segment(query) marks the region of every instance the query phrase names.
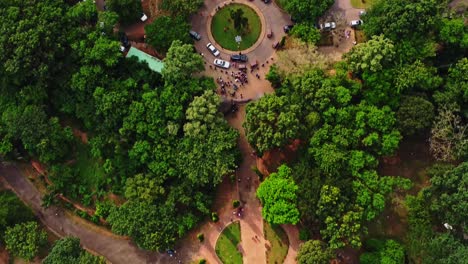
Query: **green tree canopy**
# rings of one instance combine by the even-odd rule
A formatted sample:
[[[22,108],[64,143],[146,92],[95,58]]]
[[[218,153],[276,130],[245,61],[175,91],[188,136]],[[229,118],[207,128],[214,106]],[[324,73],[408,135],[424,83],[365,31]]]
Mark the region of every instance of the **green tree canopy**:
[[[194,52],[193,45],[187,44],[183,44],[181,41],[177,40],[172,42],[171,46],[168,51],[165,60],[165,65],[163,69],[162,74],[166,82],[175,83],[191,78],[193,73],[201,72],[204,68],[203,58],[198,54]]]
[[[468,213],[466,209],[468,206],[468,162],[464,162],[454,168],[445,171],[437,168],[429,171],[431,178],[431,186],[426,189],[424,193],[425,196],[429,201],[431,213],[441,222],[437,224],[449,223],[450,225],[460,227],[463,233],[467,231],[466,219],[468,218]]]
[[[244,16],[244,12],[242,9],[238,8],[239,9],[234,9],[230,10],[230,17],[233,21],[234,25],[234,28],[239,32],[241,32],[247,29],[248,27],[248,21],[247,17]]]
[[[462,46],[460,47],[464,48],[468,48],[468,30],[464,23],[464,18],[456,18],[448,19],[446,18],[442,20],[442,26],[440,32],[440,36],[441,40],[449,44]]]
[[[188,33],[191,27],[185,20],[182,16],[170,17],[172,16],[158,16],[152,23],[145,26],[146,42],[153,46],[157,50],[164,53],[169,49],[171,45],[174,40],[179,40],[183,43],[190,43],[191,41]]]
[[[392,41],[388,39],[383,35],[381,35],[372,37],[369,41],[359,44],[352,48],[350,52],[345,54],[345,58],[348,62],[352,71],[355,73],[361,73],[367,71],[375,72],[387,67],[392,63],[395,55],[395,48]]]
[[[189,1],[183,0],[163,0],[161,4],[162,9],[170,11],[174,16],[180,16],[187,17],[196,12],[203,4],[203,0],[193,0]]]
[[[7,227],[10,227],[18,223],[20,223],[34,220],[34,216],[31,209],[25,206],[21,200],[13,193],[9,191],[0,191],[0,239],[3,240],[3,234]]]
[[[319,30],[313,25],[310,23],[299,23],[295,25],[291,31],[291,34],[296,37],[309,44],[316,44],[321,38],[321,34]]]
[[[44,245],[47,239],[47,235],[45,231],[41,230],[36,222],[24,222],[26,223],[17,224],[12,227],[8,227],[5,232],[5,241],[6,249],[10,252],[15,256],[19,257],[26,260],[32,260],[36,256],[39,251],[40,247]]]
[[[299,221],[299,212],[297,208],[297,192],[298,188],[291,176],[291,169],[285,165],[283,165],[278,168],[278,172],[270,174],[270,176],[262,182],[257,190],[257,196],[260,200],[262,204],[262,215],[265,220],[272,224],[284,224],[288,223],[295,224]]]
[[[247,139],[254,149],[261,154],[266,151],[275,147],[281,147],[285,145],[291,140],[296,138],[299,134],[300,129],[298,115],[300,110],[298,106],[289,103],[287,98],[283,96],[279,96],[272,94],[274,95],[266,95],[259,100],[249,104],[246,111],[246,121],[243,125],[246,131]]]
[[[43,260],[42,264],[105,264],[106,262],[104,258],[102,257],[95,256],[87,252],[80,247],[80,239],[75,237],[66,237],[56,241],[47,257]]]
[[[364,264],[383,263],[388,263],[401,264],[405,263],[405,253],[404,248],[401,244],[396,241],[391,239],[385,240],[374,239],[370,239],[365,242],[364,247],[366,251],[360,256],[360,263]]]
[[[428,101],[423,98],[414,96],[404,96],[402,100],[400,107],[396,113],[398,126],[402,134],[408,136],[416,134],[422,132],[430,127],[434,118],[434,107],[431,102]]]
[[[292,15],[295,18],[301,21],[305,21],[314,22],[318,17],[322,16],[325,11],[332,5],[334,1],[332,0],[321,1],[317,0],[290,0],[285,2],[285,6],[284,7],[288,13]]]
[[[107,0],[106,3],[109,10],[114,12],[118,14],[119,15],[119,19],[121,23],[127,25],[132,23],[136,21],[141,18],[142,14],[142,8],[141,3],[140,1],[128,0]]]
[[[296,259],[299,264],[329,264],[334,254],[332,250],[328,248],[326,244],[321,241],[317,240],[310,240],[300,245],[298,253]]]

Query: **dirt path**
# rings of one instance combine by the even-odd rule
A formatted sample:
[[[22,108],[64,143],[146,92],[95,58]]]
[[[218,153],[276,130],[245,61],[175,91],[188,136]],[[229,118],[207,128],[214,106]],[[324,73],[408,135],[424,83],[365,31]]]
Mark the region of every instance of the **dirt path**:
[[[82,246],[91,251],[102,255],[112,263],[118,264],[119,263],[136,263],[170,263],[168,256],[144,251],[135,246],[132,242],[122,237],[114,235],[105,229],[96,226],[79,219],[75,219],[56,206],[52,206],[46,209],[41,206],[42,202],[42,194],[33,185],[21,172],[18,168],[13,165],[3,163],[0,166],[0,175],[17,195],[21,199],[32,208],[33,211],[43,224],[59,237],[70,236],[74,236],[80,238]]]

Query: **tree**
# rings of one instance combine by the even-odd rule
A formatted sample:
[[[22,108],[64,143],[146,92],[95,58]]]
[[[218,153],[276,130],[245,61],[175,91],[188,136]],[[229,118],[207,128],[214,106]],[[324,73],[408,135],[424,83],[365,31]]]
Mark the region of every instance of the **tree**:
[[[7,227],[10,227],[16,224],[34,220],[34,216],[31,209],[25,206],[23,202],[19,200],[17,196],[11,192],[7,191],[0,191],[0,240],[3,240],[3,234]]]
[[[461,241],[457,240],[453,235],[446,233],[437,235],[431,240],[426,244],[427,248],[427,254],[422,260],[422,264],[456,264],[460,263],[460,261],[468,259],[468,246],[464,245]]]
[[[234,25],[234,28],[239,32],[245,31],[248,27],[248,21],[247,17],[244,16],[244,13],[242,9],[239,8],[237,9],[230,10],[230,17],[233,21]]]
[[[430,144],[430,149],[433,155],[437,160],[446,161],[451,161],[465,157],[468,153],[468,140],[466,132],[468,125],[464,124],[458,115],[444,106],[439,109],[439,113],[436,118],[431,131]]]
[[[413,38],[422,36],[427,37],[428,32],[432,32],[440,22],[440,16],[443,6],[443,2],[436,0],[404,0],[386,1],[380,1],[371,7],[368,11],[365,17],[365,22],[363,26],[366,35],[371,36],[383,34],[388,38],[394,41]],[[387,14],[394,14],[390,16]]]
[[[271,65],[269,71],[266,75],[265,77],[271,84],[274,88],[278,88],[281,86],[282,80],[282,79],[279,73],[278,68],[276,64],[272,64],[274,65]]]
[[[463,18],[454,18],[450,19],[442,19],[442,27],[440,31],[440,36],[441,40],[449,44],[462,46],[460,47],[464,48],[468,48],[468,31],[465,26]]]
[[[184,18],[180,16],[175,17],[165,16],[158,16],[152,23],[145,26],[146,42],[153,46],[157,50],[164,53],[169,49],[171,45],[174,40],[179,40],[183,43],[190,43],[191,41],[188,33],[187,33],[190,29],[190,25],[186,22]]]
[[[171,44],[171,46],[168,51],[167,55],[165,59],[165,65],[162,71],[162,74],[166,82],[172,83],[176,83],[186,79],[191,78],[192,74],[204,70],[204,65],[202,57],[200,55],[193,52],[193,46],[188,44],[183,44],[181,41],[177,40]]]
[[[437,89],[442,83],[442,78],[437,75],[437,69],[434,67],[429,67],[425,65],[419,60],[418,60],[411,64],[406,64],[399,67],[394,71],[394,75],[396,75],[394,82],[395,82],[395,86],[399,93],[417,90],[430,91]]]
[[[70,8],[67,12],[67,17],[71,19],[72,19],[73,23],[82,24],[94,25],[96,22],[98,15],[97,9],[95,3],[91,1],[84,1],[78,3]]]
[[[203,137],[207,136],[209,130],[213,130],[217,126],[224,122],[222,115],[218,110],[218,108],[221,102],[219,96],[212,91],[208,90],[202,95],[194,98],[187,109],[186,113],[186,117],[187,121],[184,125],[183,129],[186,136],[193,137]]]
[[[307,21],[312,22],[321,16],[322,16],[325,11],[333,4],[332,0],[321,1],[315,0],[291,0],[284,2],[286,3],[284,7],[288,13],[293,15],[294,18],[300,21]]]
[[[404,96],[402,100],[401,104],[396,114],[398,123],[399,129],[403,135],[410,136],[421,132],[430,127],[434,118],[434,107],[432,103],[420,97],[412,96]]]
[[[321,241],[317,240],[310,240],[302,244],[301,243],[296,259],[299,264],[329,264],[333,256],[333,251],[327,247],[327,245]]]
[[[297,208],[297,192],[298,188],[291,176],[291,169],[285,165],[283,165],[278,168],[278,172],[270,174],[270,176],[262,182],[257,190],[257,196],[260,200],[262,204],[262,215],[265,220],[271,224],[288,224],[286,223],[296,224],[299,220],[299,212]]]
[[[55,73],[63,66],[65,49],[66,32],[68,23],[66,21],[64,1],[52,0],[33,0],[29,1],[17,0],[11,0],[0,4],[0,25],[9,25],[0,27],[0,62],[0,78],[2,82],[2,94],[8,94],[6,90],[22,91],[21,101],[42,102],[46,97],[45,89],[49,86],[49,81],[55,77]]]
[[[299,128],[300,130],[298,115],[300,110],[298,106],[289,104],[286,97],[282,97],[275,95],[266,95],[257,101],[249,104],[246,111],[246,121],[243,125],[246,131],[247,138],[249,142],[258,153],[261,154],[266,151],[275,147],[281,147],[288,143],[291,140],[296,138],[299,134]]]
[[[55,242],[50,252],[47,257],[43,260],[42,264],[102,264],[106,263],[105,259],[102,257],[95,256],[81,249],[80,244],[80,239],[75,237],[65,237]]]
[[[347,60],[352,71],[357,74],[367,71],[375,72],[380,71],[389,66],[393,62],[393,58],[395,54],[395,48],[392,41],[388,39],[383,35],[381,35],[372,37],[369,41],[359,44],[352,48],[352,50],[343,57]]]
[[[13,227],[8,227],[5,232],[5,241],[6,249],[10,252],[15,256],[22,258],[26,260],[32,260],[36,256],[39,251],[39,248],[45,244],[47,239],[47,235],[46,232],[40,229],[36,222],[26,222],[21,224],[17,224]]]
[[[460,112],[465,118],[468,117],[468,58],[464,58],[459,60],[456,64],[449,69],[449,74],[445,85],[442,90],[435,91],[434,95],[434,99],[441,109],[442,106],[452,111]]]
[[[99,12],[98,15],[98,24],[97,24],[102,31],[103,32],[109,36],[113,35],[113,30],[115,26],[118,22],[119,21],[119,17],[117,13],[111,11],[108,11],[104,12]]]
[[[184,228],[184,223],[179,219],[175,219],[175,215],[174,208],[169,205],[163,206],[156,206],[141,202],[128,201],[120,207],[116,207],[112,209],[107,220],[112,227],[112,231],[118,234],[131,236],[140,247],[150,250],[164,250],[172,246],[176,239],[180,234],[178,236],[178,230]]]
[[[164,195],[165,191],[161,185],[156,178],[152,177],[148,175],[139,174],[131,178],[127,179],[126,183],[125,192],[125,197],[128,199],[145,201],[150,203]]]
[[[386,240],[370,239],[365,242],[364,247],[366,251],[360,257],[360,263],[364,264],[383,263],[390,263],[401,264],[405,263],[405,254],[404,247],[396,241],[391,239]]]
[[[295,25],[291,31],[291,34],[296,37],[309,44],[315,45],[321,38],[321,34],[319,30],[316,27],[309,23],[299,23]]]
[[[106,1],[108,9],[118,14],[119,16],[119,20],[122,24],[127,25],[128,25],[138,20],[142,15],[142,8],[141,3],[140,1],[128,0],[108,0]]]
[[[439,170],[431,170],[429,171],[431,186],[424,191],[424,195],[428,201],[431,213],[438,219],[440,225],[444,223],[448,223],[453,226],[459,227],[463,233],[467,231],[466,219],[468,218],[468,213],[466,209],[468,206],[468,162],[465,162],[452,169]]]
[[[196,12],[203,4],[203,0],[194,0],[190,1],[182,0],[163,0],[161,5],[162,9],[167,10],[171,12],[173,16],[180,16],[187,17]]]

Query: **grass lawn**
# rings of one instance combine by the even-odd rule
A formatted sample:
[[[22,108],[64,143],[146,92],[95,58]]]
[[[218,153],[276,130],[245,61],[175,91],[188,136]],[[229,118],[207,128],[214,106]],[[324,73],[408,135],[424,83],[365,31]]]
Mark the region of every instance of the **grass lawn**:
[[[351,0],[351,5],[355,8],[360,8],[365,9],[370,7],[374,1],[375,0]]]
[[[261,30],[262,25],[261,24],[260,19],[254,10],[246,5],[238,4],[231,4],[224,7],[215,14],[211,23],[211,31],[216,43],[226,49],[236,51],[239,49],[244,50],[250,47],[258,40]],[[244,15],[248,20],[248,28],[245,34],[241,34],[234,28],[234,24],[230,16],[230,10],[240,9],[244,11]],[[239,48],[235,40],[235,39],[239,34],[242,38]]]
[[[282,264],[287,254],[289,246],[289,241],[285,232],[280,226],[272,226],[268,223],[264,221],[264,233],[265,239],[270,242],[271,247],[267,249],[266,256],[267,254],[267,264]]]
[[[237,249],[237,245],[241,242],[240,227],[239,222],[235,222],[225,228],[219,237],[216,243],[216,247],[215,251],[218,256],[223,264],[242,264],[243,262],[241,253]]]
[[[76,158],[74,166],[78,171],[80,178],[81,183],[88,187],[87,188],[91,190],[95,190],[97,186],[100,182],[104,180],[105,174],[102,164],[91,155],[89,146],[78,142],[76,152]]]

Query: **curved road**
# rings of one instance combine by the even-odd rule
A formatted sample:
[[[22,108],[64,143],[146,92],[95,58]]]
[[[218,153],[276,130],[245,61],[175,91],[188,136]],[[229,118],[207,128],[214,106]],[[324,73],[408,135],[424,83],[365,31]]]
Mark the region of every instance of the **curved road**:
[[[33,211],[43,224],[60,237],[69,236],[79,237],[83,246],[92,252],[97,252],[105,257],[110,262],[116,264],[120,263],[127,264],[152,263],[177,263],[166,255],[164,255],[145,251],[140,249],[132,242],[124,237],[119,237],[102,228],[89,224],[84,224],[83,222],[74,220],[65,214],[63,210],[55,206],[51,206],[46,209],[41,206],[42,200],[42,195],[37,189],[18,168],[10,164],[2,163],[0,166],[0,175],[17,195],[21,199],[32,208]]]
[[[216,14],[215,8],[226,3],[241,3],[246,4],[254,8],[256,12],[260,12],[263,16],[262,22],[264,22],[262,32],[259,38],[261,39],[259,45],[252,49],[247,49],[247,52],[242,52],[249,56],[249,61],[252,62],[256,60],[260,63],[262,63],[269,59],[273,54],[275,50],[271,47],[273,43],[280,40],[285,34],[283,31],[283,26],[291,23],[290,16],[277,7],[277,5],[273,3],[266,4],[262,1],[256,0],[257,1],[239,0],[234,1],[218,0],[205,1],[204,6],[196,14],[192,16],[191,23],[194,30],[201,34],[202,39],[194,44],[198,51],[208,55],[204,57],[211,59],[208,61],[213,61],[214,57],[206,48],[206,44],[210,42],[208,21],[212,20],[210,16]],[[222,59],[228,59],[228,56],[234,52],[225,50],[215,43],[212,44],[220,51]],[[273,35],[271,39],[267,38],[265,32],[272,29]]]

